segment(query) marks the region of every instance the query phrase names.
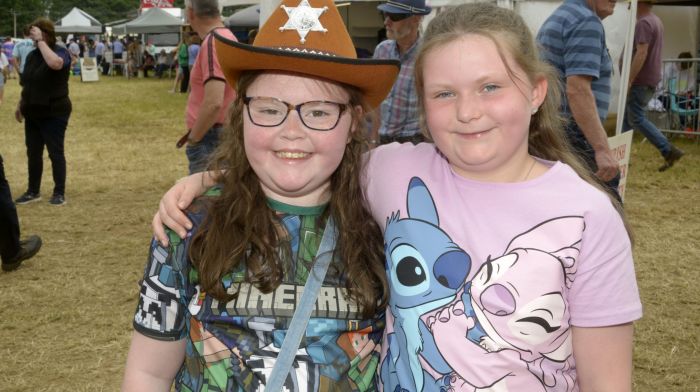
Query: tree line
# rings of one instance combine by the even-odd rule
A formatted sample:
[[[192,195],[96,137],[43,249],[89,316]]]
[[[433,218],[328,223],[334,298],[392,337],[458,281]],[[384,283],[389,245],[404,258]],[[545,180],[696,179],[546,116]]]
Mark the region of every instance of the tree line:
[[[55,22],[64,16],[78,3],[81,9],[95,18],[102,23],[106,23],[124,19],[132,19],[136,17],[140,6],[140,0],[83,0],[79,2],[72,0],[0,0],[0,36],[14,36],[15,27],[17,36],[22,37],[22,28],[40,16],[47,17]],[[174,7],[184,7],[184,0],[174,0]]]

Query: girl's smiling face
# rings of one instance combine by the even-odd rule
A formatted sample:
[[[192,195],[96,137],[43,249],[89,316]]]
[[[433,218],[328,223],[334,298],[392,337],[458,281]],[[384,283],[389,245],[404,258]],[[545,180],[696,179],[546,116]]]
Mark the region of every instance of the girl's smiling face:
[[[522,180],[531,161],[528,154],[528,137],[530,120],[534,110],[543,102],[548,84],[544,78],[531,84],[524,72],[515,62],[509,53],[504,53],[506,65],[493,41],[483,35],[467,34],[458,39],[432,49],[426,54],[423,66],[424,104],[426,122],[429,131],[437,146],[449,161],[452,168],[457,174],[466,178],[491,182],[513,182]]]
[[[282,124],[274,127],[264,127],[256,125],[250,120],[247,106],[242,113],[244,117],[244,147],[248,161],[260,180],[262,188],[267,196],[278,201],[299,206],[314,206],[328,201],[330,197],[329,189],[331,176],[339,165],[343,157],[346,145],[349,141],[352,123],[351,107],[343,111],[335,128],[327,131],[318,131],[307,128],[300,119],[297,111],[291,110]],[[272,97],[294,105],[311,101],[326,101],[347,104],[349,100],[349,93],[337,84],[300,75],[283,73],[264,73],[257,77],[247,90],[246,97]]]

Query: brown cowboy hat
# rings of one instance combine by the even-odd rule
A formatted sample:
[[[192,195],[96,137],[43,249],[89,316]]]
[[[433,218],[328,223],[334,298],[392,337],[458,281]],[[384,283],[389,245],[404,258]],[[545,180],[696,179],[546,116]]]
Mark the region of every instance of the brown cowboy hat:
[[[252,45],[242,44],[215,34],[216,51],[219,63],[229,84],[235,86],[241,72],[251,70],[273,70],[295,72],[323,78],[357,87],[363,92],[367,104],[372,108],[377,108],[392,88],[400,67],[398,60],[358,59],[352,41],[332,0],[284,0],[261,28]]]

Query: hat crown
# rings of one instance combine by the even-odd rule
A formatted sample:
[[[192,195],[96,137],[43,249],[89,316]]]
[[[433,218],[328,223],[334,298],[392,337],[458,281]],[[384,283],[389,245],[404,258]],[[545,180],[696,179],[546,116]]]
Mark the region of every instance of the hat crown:
[[[331,0],[283,0],[280,5],[272,14],[261,28],[255,39],[253,46],[321,55],[335,56],[356,59],[356,52],[354,46],[337,9]]]
[[[425,0],[388,0],[387,2],[380,4],[377,8],[382,11],[389,13],[397,13],[421,15],[426,15],[431,12],[432,8],[426,5]]]

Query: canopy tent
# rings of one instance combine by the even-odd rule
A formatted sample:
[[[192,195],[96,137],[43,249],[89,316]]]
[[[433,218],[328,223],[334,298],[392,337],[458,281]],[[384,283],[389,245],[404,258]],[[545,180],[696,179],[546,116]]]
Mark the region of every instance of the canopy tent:
[[[250,28],[254,28],[258,27],[259,23],[260,13],[260,5],[256,4],[244,8],[234,13],[225,19],[225,25],[230,28],[245,27]]]
[[[100,34],[103,30],[103,26],[99,21],[90,15],[75,6],[72,10],[57,22],[55,28],[55,32],[66,33],[93,33]]]
[[[258,4],[262,1],[260,0],[219,0],[219,5],[222,9],[224,7],[248,5],[257,4]],[[277,1],[277,5],[281,2]]]
[[[139,16],[133,20],[119,25],[112,26],[112,31],[119,34],[134,33],[140,34],[153,33],[178,33],[182,24],[182,20],[159,8],[149,8]]]

